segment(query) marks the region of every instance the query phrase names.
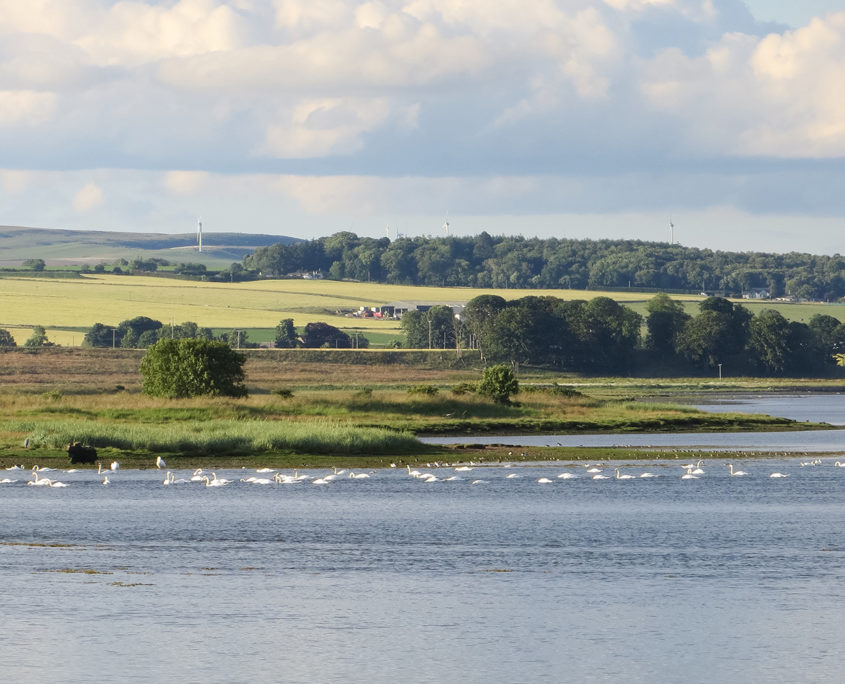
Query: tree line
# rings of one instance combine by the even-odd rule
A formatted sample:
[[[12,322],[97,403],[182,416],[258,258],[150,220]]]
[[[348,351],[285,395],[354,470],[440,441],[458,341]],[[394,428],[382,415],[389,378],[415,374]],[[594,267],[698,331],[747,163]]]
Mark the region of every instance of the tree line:
[[[318,271],[331,278],[413,285],[495,288],[572,289],[636,288],[733,294],[765,287],[773,297],[789,294],[804,299],[829,300],[845,296],[845,259],[839,255],[821,256],[802,253],[724,252],[665,243],[628,240],[583,240],[552,238],[546,239],[481,234],[469,237],[379,239],[360,237],[350,232],[340,232],[330,236],[302,242],[261,247],[244,258],[244,272],[274,277]]]
[[[143,315],[120,322],[116,327],[95,322],[86,333],[81,346],[89,347],[138,349],[151,347],[163,339],[194,339],[223,342],[237,349],[258,348],[260,344],[249,340],[248,330],[240,328],[215,335],[211,328],[201,327],[190,321],[177,324],[166,324]],[[340,329],[323,322],[312,322],[307,324],[300,335],[295,328],[293,319],[284,319],[276,326],[273,346],[277,348],[292,348],[296,347],[313,348],[327,347],[336,348],[364,348],[369,346],[369,341],[358,333],[354,339]]]
[[[592,374],[631,374],[643,368],[693,374],[712,372],[723,365],[733,375],[814,376],[831,374],[837,367],[837,356],[845,350],[845,325],[832,316],[816,314],[806,323],[787,321],[778,311],[766,310],[754,316],[749,310],[722,297],[712,296],[701,302],[697,316],[687,315],[681,304],[662,292],[649,300],[646,318],[607,297],[567,301],[553,297],[529,296],[509,301],[495,295],[482,295],[471,300],[458,316],[450,307],[436,306],[426,311],[408,311],[400,321],[407,346],[421,348],[479,348],[484,361],[533,364]]]

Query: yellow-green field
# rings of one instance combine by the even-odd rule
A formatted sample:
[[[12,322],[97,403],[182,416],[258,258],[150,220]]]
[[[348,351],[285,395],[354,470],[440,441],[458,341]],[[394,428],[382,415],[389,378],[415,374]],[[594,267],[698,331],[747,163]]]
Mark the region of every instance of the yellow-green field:
[[[88,275],[78,279],[0,278],[0,326],[10,330],[20,345],[29,336],[33,325],[45,326],[50,341],[69,346],[80,344],[86,328],[97,322],[110,325],[138,316],[147,316],[167,323],[193,321],[201,326],[216,328],[274,328],[282,318],[292,318],[299,328],[312,321],[323,321],[340,328],[353,328],[367,332],[399,333],[398,321],[348,317],[344,314],[366,306],[377,306],[396,301],[416,300],[442,302],[465,302],[481,294],[495,294],[511,300],[528,295],[549,295],[566,299],[588,299],[602,295],[627,303],[643,314],[650,294],[575,290],[493,290],[404,286],[322,280],[268,280],[229,284],[134,276]],[[845,321],[845,305],[762,303],[742,302],[758,312],[761,307],[776,307],[790,320],[807,320],[815,313],[827,313]],[[684,302],[692,313],[702,296],[672,296]]]

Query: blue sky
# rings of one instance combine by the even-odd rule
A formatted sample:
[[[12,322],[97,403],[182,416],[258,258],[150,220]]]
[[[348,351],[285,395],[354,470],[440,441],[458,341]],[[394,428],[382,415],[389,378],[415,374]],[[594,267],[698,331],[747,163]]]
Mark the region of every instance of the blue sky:
[[[369,236],[439,234],[446,219],[453,234],[496,233],[584,238],[668,240],[670,216],[679,243],[715,249],[844,253],[845,197],[845,12],[841,2],[757,0],[506,0],[475,4],[459,0],[122,0],[0,0],[0,224],[59,228],[190,233],[201,216],[209,241],[215,231],[261,232],[309,238],[347,229]]]

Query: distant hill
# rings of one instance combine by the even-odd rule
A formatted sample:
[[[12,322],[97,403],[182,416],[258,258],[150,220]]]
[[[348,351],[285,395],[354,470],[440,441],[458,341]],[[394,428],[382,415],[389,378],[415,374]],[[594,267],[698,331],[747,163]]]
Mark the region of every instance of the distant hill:
[[[196,233],[178,234],[114,232],[110,231],[85,231],[7,226],[0,226],[0,266],[17,266],[28,258],[42,258],[49,265],[58,265],[109,262],[122,258],[163,258],[175,263],[182,262],[203,263],[210,267],[226,266],[259,248],[278,243],[289,244],[302,241],[296,238],[275,235],[222,232],[203,232],[203,252],[198,254]]]

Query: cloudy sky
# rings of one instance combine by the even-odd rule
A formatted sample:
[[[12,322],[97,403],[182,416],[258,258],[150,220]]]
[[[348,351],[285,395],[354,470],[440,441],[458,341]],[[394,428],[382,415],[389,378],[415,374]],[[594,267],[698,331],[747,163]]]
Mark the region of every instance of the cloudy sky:
[[[845,13],[842,0],[151,0],[0,0],[0,224],[58,228],[189,233],[200,216],[207,231],[241,231],[312,237],[348,229],[365,236],[440,234],[447,219],[454,235],[479,233],[668,240],[670,216],[679,243],[718,249],[845,253]]]

